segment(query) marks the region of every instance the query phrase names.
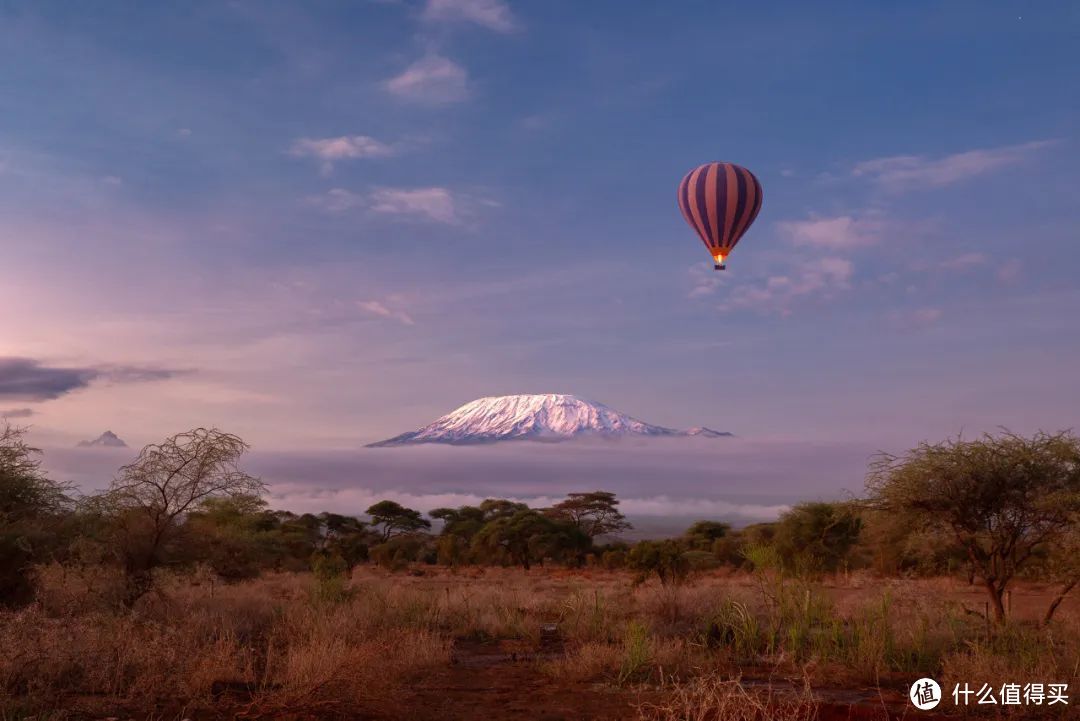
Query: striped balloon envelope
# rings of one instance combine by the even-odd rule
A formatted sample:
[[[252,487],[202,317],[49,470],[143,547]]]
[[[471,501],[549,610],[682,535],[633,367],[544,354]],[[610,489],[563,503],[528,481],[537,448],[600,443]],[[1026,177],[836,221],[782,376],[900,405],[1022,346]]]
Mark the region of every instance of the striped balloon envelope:
[[[702,165],[692,170],[682,179],[678,189],[678,202],[684,218],[700,237],[712,255],[717,271],[725,268],[725,259],[756,218],[760,210],[763,198],[761,184],[750,171],[738,165],[722,162],[715,162]]]

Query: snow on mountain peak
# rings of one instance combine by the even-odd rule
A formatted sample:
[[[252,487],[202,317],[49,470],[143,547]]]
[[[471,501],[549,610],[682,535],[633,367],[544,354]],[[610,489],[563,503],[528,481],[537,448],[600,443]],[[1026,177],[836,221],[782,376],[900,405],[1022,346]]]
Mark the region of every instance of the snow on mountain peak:
[[[511,440],[558,441],[581,437],[670,436],[697,435],[715,436],[728,435],[705,429],[694,429],[686,432],[645,423],[601,404],[567,394],[528,394],[480,398],[464,405],[423,428],[369,445],[377,447],[424,443],[467,444]]]

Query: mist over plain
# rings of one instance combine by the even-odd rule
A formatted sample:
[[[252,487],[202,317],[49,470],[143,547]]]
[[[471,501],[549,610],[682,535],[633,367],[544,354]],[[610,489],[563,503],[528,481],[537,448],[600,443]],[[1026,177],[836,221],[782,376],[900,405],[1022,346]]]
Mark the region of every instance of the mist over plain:
[[[601,489],[618,493],[624,512],[643,527],[686,518],[718,518],[742,524],[774,518],[793,502],[810,499],[834,499],[860,492],[868,458],[876,449],[863,443],[837,443],[736,439],[663,439],[542,443],[523,441],[471,446],[425,445],[395,448],[279,452],[255,449],[246,458],[245,467],[268,483],[270,507],[300,512],[330,511],[358,515],[374,502],[387,497],[426,512],[436,507],[475,504],[487,497],[513,498],[539,507],[551,504],[569,492]],[[118,468],[136,455],[137,449],[58,449],[47,449],[43,461],[53,476],[75,482],[84,493],[105,487]]]

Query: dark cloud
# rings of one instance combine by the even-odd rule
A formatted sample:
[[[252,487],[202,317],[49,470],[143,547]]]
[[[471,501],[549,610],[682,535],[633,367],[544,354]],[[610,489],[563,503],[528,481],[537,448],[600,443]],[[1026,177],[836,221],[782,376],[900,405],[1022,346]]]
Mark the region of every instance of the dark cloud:
[[[130,383],[145,382],[170,379],[178,375],[189,373],[191,371],[148,367],[118,366],[103,366],[98,369],[100,377],[104,380],[117,383]]]
[[[31,409],[27,408],[17,408],[19,409],[0,410],[0,418],[23,418],[30,417],[35,412]]]
[[[99,375],[99,371],[92,368],[74,368],[48,367],[33,359],[5,357],[0,359],[0,399],[31,401],[40,401],[54,399],[72,391],[85,387]]]
[[[0,400],[41,401],[56,399],[68,393],[87,387],[91,382],[100,379],[123,383],[168,379],[178,373],[174,370],[128,366],[66,367],[46,366],[36,359],[13,357],[0,357]]]

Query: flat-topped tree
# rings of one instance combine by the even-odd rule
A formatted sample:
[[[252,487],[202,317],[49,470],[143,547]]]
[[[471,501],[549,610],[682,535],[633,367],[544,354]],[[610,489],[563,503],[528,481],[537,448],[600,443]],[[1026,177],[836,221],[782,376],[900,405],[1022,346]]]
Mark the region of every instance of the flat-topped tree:
[[[380,528],[381,540],[385,542],[395,535],[414,532],[432,527],[430,521],[423,518],[421,512],[404,507],[398,503],[390,500],[383,500],[369,507],[366,512],[371,518],[371,526]]]
[[[619,502],[614,493],[601,491],[569,493],[567,499],[553,506],[548,512],[549,517],[571,523],[590,538],[616,533],[633,528],[617,507]]]
[[[1054,553],[1074,530],[1080,507],[1080,439],[1069,432],[1051,434],[1040,432],[1028,439],[1006,431],[998,436],[986,435],[974,441],[950,440],[936,444],[924,443],[900,456],[882,454],[873,462],[867,480],[870,506],[903,516],[915,529],[940,531],[965,553],[989,596],[996,621],[1004,622],[1006,614],[1003,597],[1011,581],[1032,558],[1043,552]]]

